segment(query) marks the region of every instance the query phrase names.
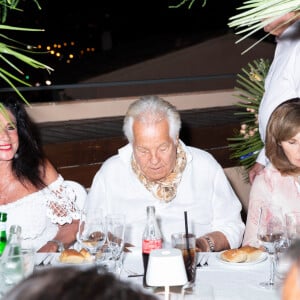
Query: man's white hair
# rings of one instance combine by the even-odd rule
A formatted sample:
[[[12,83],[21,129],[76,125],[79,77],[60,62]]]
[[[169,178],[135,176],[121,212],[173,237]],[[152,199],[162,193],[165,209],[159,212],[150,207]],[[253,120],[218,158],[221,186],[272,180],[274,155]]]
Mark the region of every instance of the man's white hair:
[[[167,119],[169,126],[169,135],[175,143],[179,136],[179,132],[181,127],[181,120],[180,115],[175,106],[174,106],[165,100],[157,96],[144,96],[132,103],[129,107],[125,116],[123,126],[123,131],[126,137],[131,144],[134,140],[133,131],[133,124],[135,120],[140,121],[144,123],[156,123],[162,120]]]

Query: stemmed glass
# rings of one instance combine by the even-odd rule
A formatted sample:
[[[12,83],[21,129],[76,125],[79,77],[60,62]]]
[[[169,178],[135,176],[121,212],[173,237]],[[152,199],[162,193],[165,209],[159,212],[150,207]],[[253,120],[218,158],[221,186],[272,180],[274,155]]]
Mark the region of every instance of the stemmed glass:
[[[106,217],[106,221],[107,237],[108,247],[111,249],[113,258],[114,260],[118,260],[120,257],[123,251],[124,244],[125,222],[125,215],[121,214],[108,214]]]
[[[77,240],[84,249],[88,250],[93,256],[99,251],[106,241],[106,228],[105,219],[103,218],[102,209],[97,209],[87,214],[87,212],[83,210],[81,214],[80,224],[79,226],[79,230],[77,234]]]
[[[270,274],[269,281],[260,283],[261,286],[267,288],[274,288],[275,260],[275,243],[284,237],[284,220],[282,211],[281,207],[274,205],[269,205],[261,207],[258,228],[257,236],[260,243],[266,250],[269,254],[270,260]]]
[[[296,240],[300,238],[300,212],[290,212],[285,215],[286,219],[286,223],[287,237],[290,244],[290,245]]]

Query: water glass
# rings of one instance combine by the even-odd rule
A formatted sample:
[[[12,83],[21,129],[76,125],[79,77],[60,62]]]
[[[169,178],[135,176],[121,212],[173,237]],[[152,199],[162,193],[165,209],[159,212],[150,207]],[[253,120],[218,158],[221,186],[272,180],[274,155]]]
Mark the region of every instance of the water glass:
[[[82,212],[81,217],[79,228],[77,235],[77,240],[80,244],[82,248],[84,248],[89,251],[93,256],[99,251],[106,241],[106,232],[105,221],[103,217],[102,210],[100,209],[87,214],[85,211]]]
[[[276,277],[281,281],[285,279],[287,273],[290,267],[291,261],[287,254],[290,246],[290,242],[287,238],[283,238],[276,242],[275,243],[275,273]]]
[[[17,255],[13,255],[9,256],[4,260],[0,260],[1,285],[1,294],[7,291],[14,286],[24,278],[29,276],[33,272],[34,266],[34,249],[21,249],[21,253]]]
[[[274,289],[275,287],[274,281],[275,277],[275,269],[276,265],[275,254],[275,244],[285,237],[285,224],[283,215],[282,208],[276,205],[270,204],[262,207],[261,206],[258,226],[257,237],[260,243],[260,245],[264,247],[269,254],[270,260],[270,276],[268,281],[260,283],[260,286],[270,289]]]
[[[95,262],[99,273],[104,272],[108,272],[113,273],[116,275],[120,275],[122,270],[123,262],[123,255],[121,255],[117,258],[114,257],[112,249],[105,245],[101,250],[97,252]]]
[[[98,251],[95,258],[96,266],[98,267],[98,271],[101,272],[108,272],[115,273],[116,269],[116,263],[114,259],[113,258],[112,250],[109,247],[105,246],[100,250],[102,251]]]
[[[187,276],[189,283],[193,283],[195,282],[196,270],[197,254],[196,256],[196,235],[189,233],[187,236],[186,233],[175,233],[171,235],[172,247],[175,248],[180,249],[182,252],[183,257],[185,265]]]
[[[106,217],[106,222],[107,238],[108,246],[112,251],[114,259],[117,260],[119,259],[123,251],[124,246],[125,224],[125,215],[121,214],[108,214]]]

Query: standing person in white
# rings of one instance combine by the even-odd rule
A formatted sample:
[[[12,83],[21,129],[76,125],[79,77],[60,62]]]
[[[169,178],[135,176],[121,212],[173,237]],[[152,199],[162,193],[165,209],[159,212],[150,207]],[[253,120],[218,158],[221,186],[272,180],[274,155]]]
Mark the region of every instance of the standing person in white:
[[[277,38],[277,43],[274,57],[265,81],[265,92],[259,108],[259,115],[258,119],[259,125],[259,130],[262,141],[265,141],[266,129],[270,116],[275,109],[277,107],[282,103],[290,99],[300,97],[300,20],[295,22],[282,32],[276,32],[273,34],[280,34]],[[260,152],[256,163],[249,173],[249,179],[252,184],[255,177],[268,162],[263,148]]]
[[[217,251],[240,246],[245,226],[241,219],[241,205],[225,175],[222,168],[210,154],[202,150],[186,146],[179,138],[181,123],[180,116],[175,107],[166,101],[156,96],[143,97],[131,104],[125,116],[123,129],[129,143],[118,151],[118,153],[107,160],[96,174],[89,192],[87,202],[87,211],[91,210],[100,205],[105,213],[122,213],[126,215],[126,234],[125,241],[137,246],[141,246],[143,232],[146,220],[146,207],[150,205],[155,206],[157,218],[165,243],[170,243],[171,233],[184,231],[184,211],[187,211],[191,231],[197,235],[197,246],[200,251]]]

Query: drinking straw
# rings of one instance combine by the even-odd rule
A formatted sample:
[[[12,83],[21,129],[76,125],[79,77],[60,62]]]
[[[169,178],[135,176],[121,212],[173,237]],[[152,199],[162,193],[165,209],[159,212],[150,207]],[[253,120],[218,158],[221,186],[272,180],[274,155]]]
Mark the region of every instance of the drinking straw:
[[[188,269],[189,271],[192,261],[191,253],[189,243],[189,237],[188,224],[187,211],[184,211],[185,225],[186,240],[186,244],[188,255],[188,261],[186,265],[187,274],[189,274]],[[189,275],[188,276],[189,278]]]
[[[186,240],[186,244],[188,251],[190,247],[189,246],[188,231],[188,224],[187,211],[184,211],[185,225]]]

